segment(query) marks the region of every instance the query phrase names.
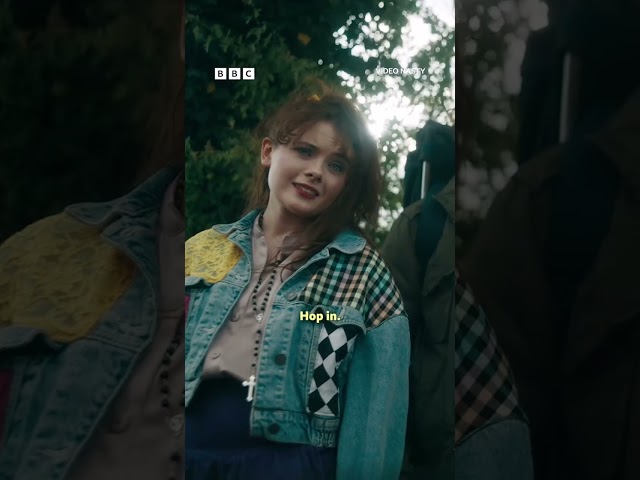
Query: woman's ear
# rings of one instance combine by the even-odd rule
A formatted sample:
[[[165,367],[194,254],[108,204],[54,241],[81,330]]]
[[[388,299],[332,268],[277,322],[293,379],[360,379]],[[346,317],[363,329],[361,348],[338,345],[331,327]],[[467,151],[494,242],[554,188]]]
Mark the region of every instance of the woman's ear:
[[[264,138],[262,142],[261,151],[261,164],[265,167],[271,167],[271,157],[273,150],[273,144],[270,138]]]

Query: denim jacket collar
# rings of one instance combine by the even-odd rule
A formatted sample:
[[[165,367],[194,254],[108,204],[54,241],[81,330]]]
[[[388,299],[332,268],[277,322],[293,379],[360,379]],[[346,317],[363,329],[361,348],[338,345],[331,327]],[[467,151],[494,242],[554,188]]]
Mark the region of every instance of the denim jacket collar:
[[[66,213],[84,224],[99,228],[104,239],[116,246],[132,260],[133,260],[152,286],[153,291],[158,292],[158,278],[159,274],[156,247],[156,225],[165,192],[171,183],[180,174],[180,169],[173,167],[169,167],[161,170],[129,193],[115,200],[99,203],[87,203],[72,205],[64,209]]]
[[[157,210],[161,203],[166,189],[177,176],[181,170],[176,167],[168,167],[161,170],[145,181],[130,192],[112,201],[89,203],[77,203],[66,208],[65,212],[85,224],[95,226],[104,226],[120,216],[137,217],[146,215],[151,210]]]
[[[256,217],[261,211],[260,209],[255,209],[236,222],[229,224],[216,225],[212,228],[220,233],[228,236],[229,240],[233,241],[239,245],[243,249],[249,248],[251,241],[251,234],[253,225]],[[346,254],[354,254],[362,251],[366,245],[366,241],[359,233],[352,229],[345,229],[330,243],[319,253],[327,257],[329,249],[335,249]]]

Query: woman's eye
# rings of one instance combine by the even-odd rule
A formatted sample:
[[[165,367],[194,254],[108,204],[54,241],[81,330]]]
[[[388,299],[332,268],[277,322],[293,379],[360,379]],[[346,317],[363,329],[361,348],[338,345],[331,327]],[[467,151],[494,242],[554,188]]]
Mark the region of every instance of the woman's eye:
[[[304,147],[297,147],[296,150],[298,152],[300,156],[305,157],[311,157],[313,152],[312,153],[312,149]]]
[[[329,165],[330,170],[331,170],[337,173],[342,173],[344,170],[344,166],[342,163],[338,163],[334,162]]]

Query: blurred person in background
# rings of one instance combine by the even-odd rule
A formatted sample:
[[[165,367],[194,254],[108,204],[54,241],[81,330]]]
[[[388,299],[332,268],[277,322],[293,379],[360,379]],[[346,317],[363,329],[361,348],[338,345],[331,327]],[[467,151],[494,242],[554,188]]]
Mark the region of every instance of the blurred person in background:
[[[640,341],[638,283],[640,227],[639,187],[640,73],[636,61],[640,46],[633,21],[639,14],[639,2],[571,2],[549,1],[549,26],[530,36],[522,68],[522,80],[518,171],[496,197],[463,264],[463,272],[495,328],[499,340],[511,362],[522,404],[531,422],[536,479],[559,479],[604,480],[635,479],[640,477],[640,357],[637,346]]]
[[[0,249],[0,477],[16,479],[178,479],[183,477],[184,306],[182,278],[184,267],[184,185],[182,171],[184,160],[183,117],[184,89],[184,3],[166,1],[136,18],[140,11],[122,6],[107,15],[119,38],[134,29],[133,35],[149,27],[161,40],[148,46],[156,80],[129,108],[137,129],[112,132],[115,139],[129,138],[131,145],[139,145],[132,164],[123,165],[118,154],[94,164],[90,156],[76,177],[77,192],[69,192],[68,175],[55,178],[63,199],[106,181],[113,182],[101,190],[100,198],[105,201],[112,190],[119,191],[115,200],[70,205],[61,213],[40,219],[6,239]],[[41,40],[50,38],[54,46],[68,35],[102,32],[93,22],[95,9],[72,2],[53,2],[39,21],[37,14],[26,18],[34,21],[16,33],[16,48],[36,52]],[[51,152],[71,152],[100,140],[108,151],[111,131],[101,131],[100,118],[108,118],[108,110],[92,112],[83,120],[90,139],[70,135],[52,140]],[[135,75],[125,54],[117,71],[105,71],[102,75],[123,80]],[[114,59],[128,50],[116,41],[96,44]],[[55,118],[75,105],[48,102],[49,118]],[[95,97],[106,92],[90,90],[81,101],[88,105],[101,104]],[[74,74],[65,70],[64,57],[47,60],[60,68],[59,75]],[[12,9],[16,20],[27,14],[17,2]],[[74,174],[73,163],[61,164],[64,173]],[[135,59],[137,45],[126,45]],[[129,193],[122,186],[137,185]]]
[[[409,418],[402,479],[510,480],[515,478],[529,480],[533,478],[531,452],[527,420],[521,408],[508,361],[498,344],[490,323],[476,302],[467,283],[457,274],[455,263],[455,149],[453,128],[430,121],[419,131],[416,139],[417,149],[408,156],[404,180],[404,210],[392,226],[381,252],[400,290],[410,323],[411,351]],[[425,180],[428,187],[421,188]]]

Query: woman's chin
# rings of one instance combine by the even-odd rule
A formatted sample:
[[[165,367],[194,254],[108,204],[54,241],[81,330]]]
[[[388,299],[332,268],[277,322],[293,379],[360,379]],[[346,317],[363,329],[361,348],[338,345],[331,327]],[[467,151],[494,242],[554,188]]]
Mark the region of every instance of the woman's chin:
[[[292,201],[289,201],[283,204],[285,210],[291,214],[301,218],[306,219],[316,217],[319,213],[318,205],[312,204],[312,201],[304,199],[296,199]]]

